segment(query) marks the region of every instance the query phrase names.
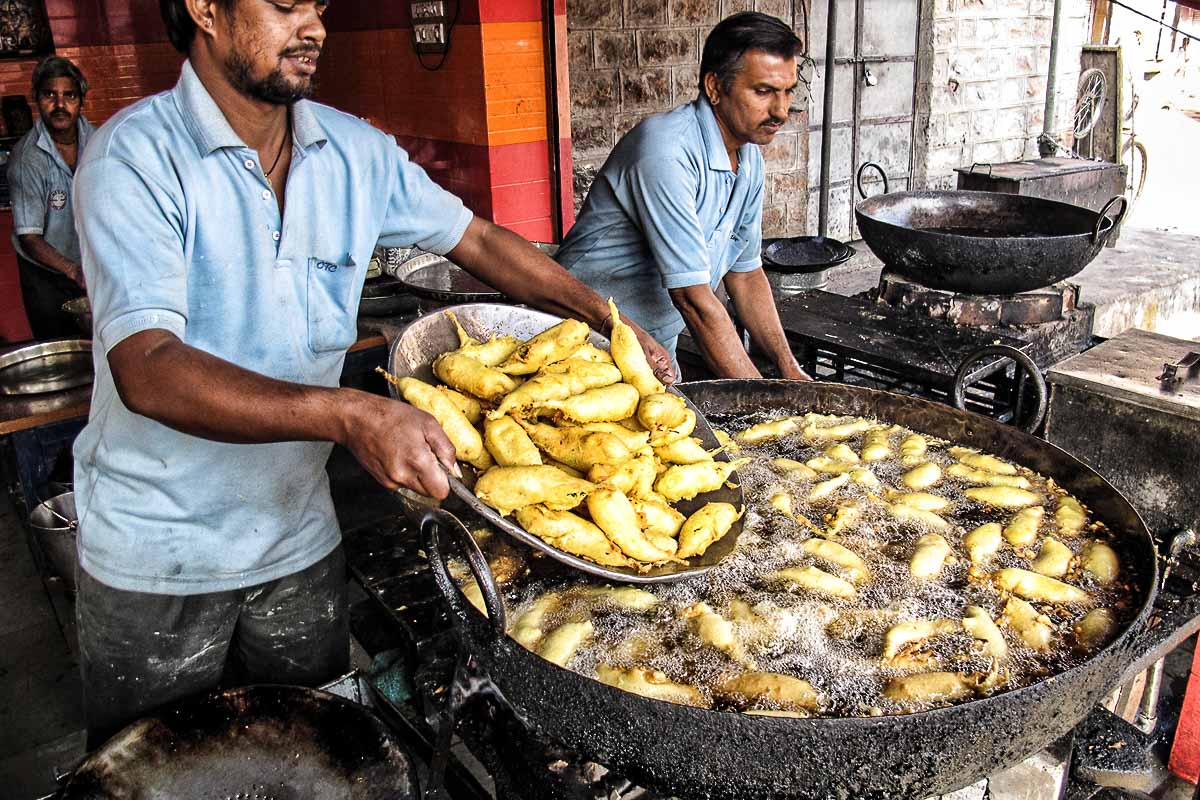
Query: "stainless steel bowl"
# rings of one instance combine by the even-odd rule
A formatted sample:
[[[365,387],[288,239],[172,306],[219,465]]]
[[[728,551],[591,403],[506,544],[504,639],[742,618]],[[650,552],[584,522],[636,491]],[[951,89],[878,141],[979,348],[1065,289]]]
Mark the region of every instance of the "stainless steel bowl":
[[[76,587],[75,574],[78,563],[77,546],[77,514],[73,491],[50,498],[38,505],[30,515],[29,524],[43,554],[57,576],[61,578],[68,589],[73,592]]]
[[[52,393],[91,384],[94,378],[91,340],[66,339],[47,341],[18,347],[0,355],[0,395],[28,395]]]

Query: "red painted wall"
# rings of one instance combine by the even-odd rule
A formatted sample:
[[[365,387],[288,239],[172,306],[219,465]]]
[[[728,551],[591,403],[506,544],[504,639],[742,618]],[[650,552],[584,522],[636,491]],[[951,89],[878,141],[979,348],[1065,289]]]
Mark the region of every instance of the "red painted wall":
[[[326,15],[329,33],[318,74],[317,98],[356,114],[394,135],[416,163],[422,165],[435,181],[461,197],[476,214],[504,225],[532,240],[552,241],[556,236],[555,211],[559,182],[552,178],[541,0],[465,0],[451,32],[451,47],[447,56],[428,54],[418,58],[411,44],[412,31],[406,3],[337,0]]]
[[[543,25],[562,21],[542,19],[542,0],[463,0],[452,34],[450,54],[435,72],[422,67],[412,47],[408,0],[335,0],[325,18],[329,32],[318,76],[317,99],[362,117],[394,136],[435,180],[464,199],[472,210],[535,241],[553,241],[556,229],[555,200],[565,185],[570,213],[569,129],[559,143],[549,142],[547,101]],[[45,0],[56,52],[75,61],[92,83],[83,113],[97,126],[130,103],[175,85],[183,58],[167,43],[157,0]],[[20,306],[15,264],[8,241],[12,214],[0,213],[0,339],[29,334]],[[30,95],[30,76],[37,59],[0,61],[0,95]],[[561,179],[552,175],[551,148],[556,145],[567,166]],[[555,0],[556,18],[566,14],[563,0]],[[423,62],[432,67],[440,57],[426,54]]]

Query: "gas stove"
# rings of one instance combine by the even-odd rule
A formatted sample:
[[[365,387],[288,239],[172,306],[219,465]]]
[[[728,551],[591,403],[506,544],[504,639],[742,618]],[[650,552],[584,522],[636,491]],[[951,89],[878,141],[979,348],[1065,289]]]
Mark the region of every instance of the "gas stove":
[[[883,270],[877,288],[849,297],[817,289],[775,292],[781,323],[802,366],[814,377],[953,402],[957,383],[963,394],[963,407],[1008,422],[1029,416],[1030,396],[1048,367],[1091,346],[1094,307],[1078,301],[1078,287],[1065,283],[1014,295],[965,295],[931,289]],[[1029,363],[1023,370],[1014,364],[1015,352],[1025,355]]]

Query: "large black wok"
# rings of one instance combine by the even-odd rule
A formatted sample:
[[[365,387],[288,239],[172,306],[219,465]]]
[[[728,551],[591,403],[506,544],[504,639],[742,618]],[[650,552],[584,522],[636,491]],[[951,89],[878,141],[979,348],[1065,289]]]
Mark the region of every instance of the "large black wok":
[[[1113,197],[1099,213],[1081,207],[1035,197],[995,192],[934,190],[888,193],[887,176],[883,175],[884,194],[867,198],[861,182],[863,169],[878,166],[868,162],[859,169],[859,191],[864,199],[855,206],[855,215],[863,240],[889,271],[931,288],[971,294],[1010,294],[1038,289],[1075,275],[1091,262],[1124,216],[1127,204],[1123,197]],[[1109,209],[1120,200],[1121,208],[1115,219],[1107,216]]]
[[[1077,667],[1024,688],[947,708],[899,716],[834,719],[782,719],[706,710],[638,697],[548,663],[504,636],[503,603],[489,579],[486,563],[467,533],[448,521],[444,512],[430,512],[421,525],[436,579],[455,611],[469,656],[526,722],[585,757],[613,768],[631,779],[690,798],[923,798],[959,788],[1035,753],[1075,726],[1117,681],[1138,650],[1155,590],[1158,571],[1153,543],[1142,520],[1124,497],[1090,468],[1050,444],[984,417],[920,399],[839,384],[774,381],[723,380],[682,385],[683,391],[710,417],[758,412],[801,413],[809,411],[874,416],[999,455],[1051,476],[1090,507],[1116,533],[1123,565],[1136,590],[1136,615],[1114,642]],[[490,621],[469,606],[445,570],[445,529],[455,532],[485,593]]]

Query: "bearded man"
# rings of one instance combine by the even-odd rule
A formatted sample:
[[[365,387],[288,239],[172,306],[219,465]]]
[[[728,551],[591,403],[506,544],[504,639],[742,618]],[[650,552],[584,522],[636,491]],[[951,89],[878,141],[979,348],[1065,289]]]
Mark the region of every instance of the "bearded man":
[[[97,132],[78,169],[76,218],[95,323],[95,387],[89,422],[74,447],[80,540],[77,610],[89,743],[93,746],[148,709],[219,685],[262,682],[316,685],[347,671],[349,648],[344,557],[324,466],[333,443],[343,444],[382,485],[444,498],[456,453],[433,418],[399,401],[338,386],[345,354],[357,336],[357,308],[369,259],[375,246],[413,246],[444,255],[515,300],[604,329],[609,310],[603,300],[517,235],[472,216],[459,199],[436,186],[387,136],[353,116],[307,100],[325,37],[325,0],[159,0],[171,42],[188,56],[177,86],[120,112]],[[644,340],[650,363],[670,369],[660,345]]]

